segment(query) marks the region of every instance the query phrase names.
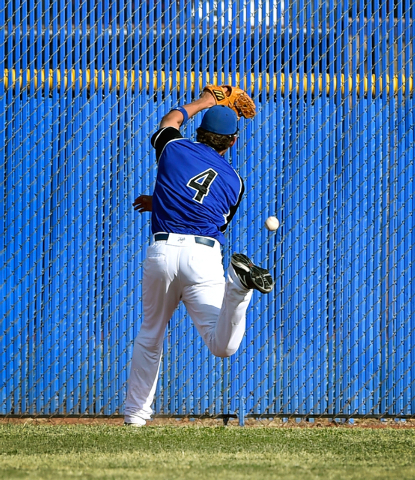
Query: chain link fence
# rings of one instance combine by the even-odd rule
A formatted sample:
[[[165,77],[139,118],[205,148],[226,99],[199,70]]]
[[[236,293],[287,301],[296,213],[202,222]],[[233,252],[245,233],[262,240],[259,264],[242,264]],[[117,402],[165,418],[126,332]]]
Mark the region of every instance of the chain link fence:
[[[148,140],[168,109],[198,97],[205,83],[231,83],[246,89],[256,102],[258,114],[253,121],[241,120],[238,144],[227,157],[246,182],[246,195],[229,229],[223,253],[226,266],[233,251],[243,252],[271,269],[277,288],[266,297],[255,293],[247,316],[247,332],[239,351],[229,359],[214,358],[203,344],[184,308],[180,306],[168,325],[155,404],[157,416],[235,418],[307,418],[409,418],[415,416],[415,333],[413,188],[414,168],[414,87],[415,3],[411,0],[290,1],[254,0],[101,1],[79,0],[8,0],[0,6],[0,178],[2,184],[0,266],[0,414],[7,416],[122,415],[133,341],[141,325],[141,270],[150,237],[150,216],[134,214],[131,204],[138,194],[151,194],[156,174],[155,156]],[[262,226],[269,215],[277,215],[282,225],[276,233],[268,233]],[[201,118],[199,114],[186,125],[185,135],[193,138]]]

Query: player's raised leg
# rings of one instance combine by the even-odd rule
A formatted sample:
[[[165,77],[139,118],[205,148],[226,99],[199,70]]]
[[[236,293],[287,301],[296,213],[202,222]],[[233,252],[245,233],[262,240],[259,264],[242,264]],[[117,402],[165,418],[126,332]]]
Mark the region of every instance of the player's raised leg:
[[[183,301],[195,325],[209,349],[215,355],[221,357],[227,357],[235,353],[239,347],[245,332],[245,321],[246,313],[252,294],[252,287],[248,287],[242,282],[233,266],[229,267],[228,279],[225,284],[222,270],[215,273],[211,266],[215,264],[212,252],[205,251],[205,269],[199,260],[195,268],[200,268],[204,276],[204,281],[185,286],[183,290]],[[248,267],[248,272],[242,279],[247,280],[250,271],[260,285],[273,283],[268,271],[255,266],[251,262]],[[256,277],[260,274],[267,279],[260,280]]]

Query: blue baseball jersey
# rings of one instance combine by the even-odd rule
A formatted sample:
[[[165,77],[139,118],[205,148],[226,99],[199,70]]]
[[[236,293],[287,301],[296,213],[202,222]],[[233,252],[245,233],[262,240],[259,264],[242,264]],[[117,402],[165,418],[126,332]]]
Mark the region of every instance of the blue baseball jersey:
[[[156,150],[156,156],[158,163],[158,169],[152,204],[152,233],[162,232],[188,234],[211,237],[224,244],[224,231],[237,210],[244,191],[244,187],[242,179],[229,163],[211,147],[202,143],[196,142],[183,138],[179,130],[172,127],[165,127],[156,132],[150,141]]]

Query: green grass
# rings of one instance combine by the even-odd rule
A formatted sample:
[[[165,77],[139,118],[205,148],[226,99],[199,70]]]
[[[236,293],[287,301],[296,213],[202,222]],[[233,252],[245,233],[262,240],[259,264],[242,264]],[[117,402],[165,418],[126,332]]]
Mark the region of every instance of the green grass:
[[[136,429],[114,426],[90,426],[84,425],[54,426],[0,425],[0,479],[134,479],[287,479],[325,479],[367,479],[415,479],[415,429],[313,428],[170,427],[151,427]]]

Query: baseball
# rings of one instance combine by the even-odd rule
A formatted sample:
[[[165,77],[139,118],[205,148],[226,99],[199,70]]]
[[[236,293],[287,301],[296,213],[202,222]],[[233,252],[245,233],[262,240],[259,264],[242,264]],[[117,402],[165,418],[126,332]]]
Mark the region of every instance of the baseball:
[[[265,227],[270,231],[276,231],[279,227],[280,224],[278,219],[274,216],[269,216],[265,222]]]

